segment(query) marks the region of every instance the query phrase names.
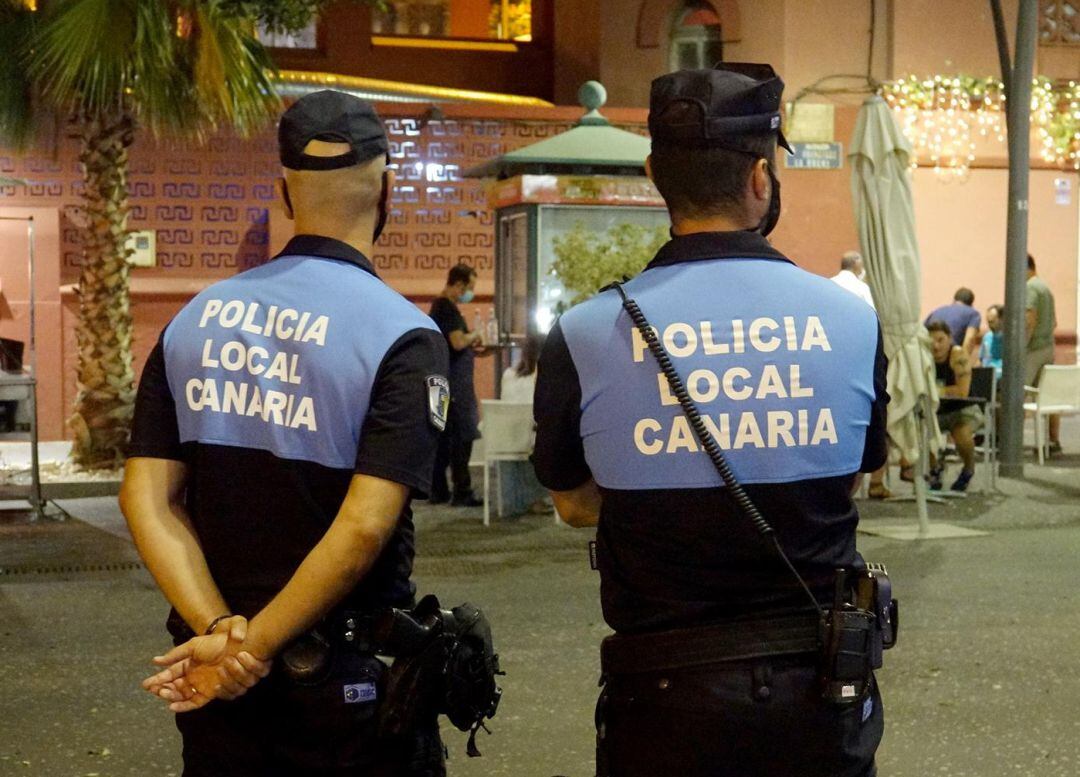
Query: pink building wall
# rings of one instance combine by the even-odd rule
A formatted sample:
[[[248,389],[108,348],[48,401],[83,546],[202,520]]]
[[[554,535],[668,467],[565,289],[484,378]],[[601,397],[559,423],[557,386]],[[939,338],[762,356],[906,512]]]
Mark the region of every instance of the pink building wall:
[[[140,139],[132,153],[130,227],[157,230],[159,267],[133,271],[136,369],[140,369],[162,326],[195,291],[216,279],[267,260],[289,227],[273,217],[273,178],[278,174],[273,134],[268,132],[248,141],[221,136],[202,149]],[[374,258],[385,280],[425,309],[442,285],[448,267],[463,260],[480,269],[478,309],[485,313],[491,298],[494,236],[481,182],[461,179],[462,170],[479,161],[562,131],[581,114],[578,108],[513,109],[445,105],[446,121],[425,123],[426,105],[384,105],[394,158],[403,165],[387,236]],[[60,134],[22,156],[0,150],[0,175],[30,179],[28,186],[0,186],[0,208],[39,208],[55,226],[39,255],[56,279],[45,305],[50,353],[41,366],[43,428],[49,436],[60,436],[74,396],[76,298],[70,286],[77,278],[80,253],[78,195],[81,184],[73,141]],[[1004,149],[990,142],[979,147],[979,167],[965,184],[943,184],[922,169],[914,175],[917,227],[924,260],[923,301],[925,311],[949,299],[959,284],[974,288],[980,308],[1002,299],[1005,207]],[[726,59],[773,62],[787,82],[789,99],[827,74],[864,74],[870,36],[869,4],[860,0],[725,0],[714,3],[724,22]],[[650,79],[667,70],[667,33],[678,0],[585,0],[575,5],[574,20],[594,19],[596,26],[577,24],[558,59],[571,64],[575,78],[600,77],[608,87],[611,104],[639,107],[603,111],[617,123],[641,131]],[[878,0],[872,73],[880,79],[912,72],[995,74],[998,57],[985,1]],[[781,170],[785,210],[774,241],[808,270],[833,275],[842,252],[857,246],[849,183],[850,167],[837,171]],[[1033,159],[1031,246],[1057,295],[1062,358],[1072,358],[1076,331],[1078,183],[1076,174],[1052,170]],[[809,95],[803,99],[835,103],[835,138],[847,147],[862,94]],[[1080,65],[1080,49],[1039,48],[1042,72],[1065,73]],[[5,313],[0,297],[0,333],[18,333],[18,306]],[[1071,205],[1056,205],[1056,179],[1071,182]],[[18,270],[0,253],[0,280]],[[641,30],[646,4],[659,30]],[[481,368],[481,393],[490,393],[491,372]],[[1004,0],[1006,17],[1013,23],[1017,0]]]
[[[140,370],[161,329],[194,292],[215,280],[266,260],[288,237],[292,225],[276,215],[271,182],[277,170],[271,135],[247,142],[231,140],[201,150],[140,140],[133,153],[131,226],[157,230],[159,267],[134,271],[132,285],[136,370]],[[447,109],[448,121],[420,128],[414,117],[422,111],[416,106],[385,106],[396,158],[402,162],[403,188],[396,192],[389,231],[374,260],[387,282],[425,309],[441,288],[450,265],[467,260],[481,270],[478,301],[464,310],[468,320],[491,305],[493,252],[491,221],[481,182],[460,179],[460,171],[477,161],[563,130],[578,109],[533,110],[517,116],[498,109],[481,114],[463,107]],[[0,212],[32,206],[44,215],[39,250],[39,327],[42,425],[45,438],[67,435],[62,424],[74,400],[76,298],[71,287],[79,259],[77,199],[79,179],[72,148],[66,140],[55,151],[17,157],[0,153],[0,175],[32,178],[30,186],[0,187]],[[924,267],[922,290],[924,313],[949,299],[961,284],[973,288],[980,308],[1002,299],[1006,174],[989,148],[991,169],[975,169],[967,183],[942,184],[926,169],[914,175],[917,226]],[[850,166],[838,171],[781,170],[784,210],[773,241],[807,269],[827,276],[835,273],[841,253],[857,246],[850,190]],[[1074,358],[1077,279],[1077,175],[1037,168],[1032,175],[1031,247],[1057,296],[1062,360]],[[0,334],[20,335],[16,279],[23,264],[18,251],[5,250],[0,259],[0,276],[10,313],[6,320],[0,306]],[[848,141],[857,109],[843,106],[837,110],[837,138]],[[608,114],[630,127],[641,127],[645,112],[611,110]],[[480,364],[477,389],[481,396],[491,396],[494,371]],[[1056,178],[1071,181],[1072,206],[1056,205]]]

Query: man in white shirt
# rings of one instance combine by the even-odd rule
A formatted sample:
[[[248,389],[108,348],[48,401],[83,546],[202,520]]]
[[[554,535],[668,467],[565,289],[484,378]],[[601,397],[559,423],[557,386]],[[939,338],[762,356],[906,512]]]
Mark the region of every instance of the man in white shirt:
[[[863,259],[860,253],[856,251],[848,251],[842,256],[840,272],[831,278],[837,284],[866,302],[872,309],[876,310],[869,286],[864,280],[865,274]],[[891,491],[884,485],[884,478],[888,465],[887,463],[878,470],[871,473],[868,494],[873,499],[884,499],[892,496]]]
[[[843,256],[841,262],[841,269],[839,273],[831,278],[835,283],[864,300],[870,307],[876,310],[869,286],[864,282],[865,272],[861,255],[856,251],[848,251]]]

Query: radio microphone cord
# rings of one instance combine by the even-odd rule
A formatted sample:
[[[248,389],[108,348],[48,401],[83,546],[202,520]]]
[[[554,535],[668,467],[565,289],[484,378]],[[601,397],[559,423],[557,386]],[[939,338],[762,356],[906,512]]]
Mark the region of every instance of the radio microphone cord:
[[[622,299],[622,306],[631,318],[668,381],[672,393],[679,402],[695,433],[736,503],[762,537],[771,542],[777,553],[812,603],[819,616],[824,619],[824,613],[821,606],[780,545],[774,529],[763,516],[732,472],[718,444],[703,422],[699,410],[688,392],[669,355],[636,302],[627,296],[619,281],[606,288],[614,287]]]

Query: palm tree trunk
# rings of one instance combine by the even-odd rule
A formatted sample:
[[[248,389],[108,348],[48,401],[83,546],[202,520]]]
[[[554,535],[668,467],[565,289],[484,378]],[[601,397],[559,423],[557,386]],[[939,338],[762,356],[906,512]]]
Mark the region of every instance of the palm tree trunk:
[[[84,176],[84,204],[87,222],[79,287],[79,319],[76,331],[78,359],[77,392],[74,411],[68,422],[75,436],[72,456],[77,464],[90,469],[114,468],[122,465],[133,415],[135,391],[131,349],[132,334],[125,222],[128,210],[127,193],[128,150],[133,140],[134,121],[127,115],[83,117],[78,125],[81,144],[80,159]]]

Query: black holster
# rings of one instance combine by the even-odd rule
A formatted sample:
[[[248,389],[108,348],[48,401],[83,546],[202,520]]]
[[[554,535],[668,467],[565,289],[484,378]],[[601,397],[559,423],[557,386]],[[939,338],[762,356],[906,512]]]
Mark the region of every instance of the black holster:
[[[872,682],[875,628],[875,618],[873,613],[846,605],[829,610],[822,622],[821,647],[821,668],[820,672],[823,698],[837,704],[849,704],[862,701],[868,691]]]
[[[380,732],[387,735],[395,734],[443,714],[460,730],[470,732],[467,748],[468,756],[479,756],[475,741],[478,730],[484,727],[484,720],[495,715],[502,694],[495,677],[502,674],[494,648],[490,625],[480,609],[468,603],[446,610],[442,609],[436,597],[430,595],[424,597],[413,610],[390,609],[374,622],[373,636],[376,643],[396,658],[389,674],[386,702],[380,712]]]
[[[890,580],[883,564],[867,564],[866,568],[855,571],[837,569],[833,608],[825,613],[821,631],[821,680],[823,697],[830,702],[844,705],[862,701],[870,689],[874,670],[883,665],[883,651],[895,646],[898,629],[898,603],[892,598]]]

